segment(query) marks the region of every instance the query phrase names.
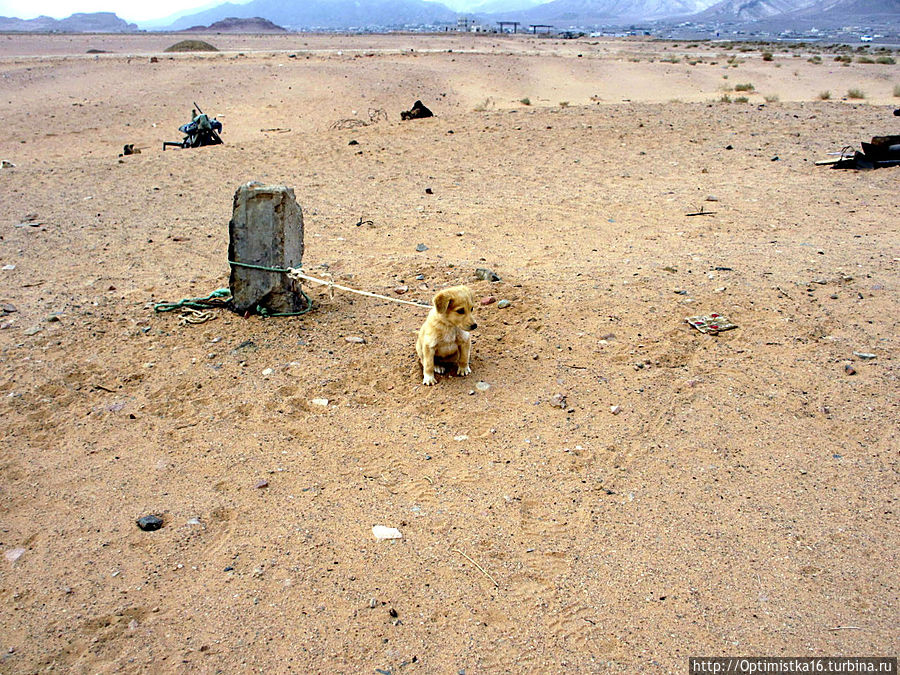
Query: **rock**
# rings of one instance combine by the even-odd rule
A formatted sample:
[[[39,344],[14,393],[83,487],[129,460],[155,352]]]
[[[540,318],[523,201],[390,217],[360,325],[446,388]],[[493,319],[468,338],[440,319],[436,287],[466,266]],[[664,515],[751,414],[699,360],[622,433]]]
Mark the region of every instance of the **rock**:
[[[25,548],[18,547],[5,551],[4,556],[9,563],[13,564],[26,552]]]
[[[511,301],[507,300],[508,299],[504,299],[500,301],[496,304],[499,309],[507,308],[512,305]]]
[[[567,407],[567,403],[565,395],[561,393],[557,393],[552,396],[550,400],[550,405],[557,408],[564,409]]]
[[[0,315],[4,315],[17,312],[17,308],[13,305],[9,303],[0,304]]]
[[[357,336],[348,336],[344,338],[346,342],[360,344],[365,344],[367,340],[363,337]]]
[[[433,117],[433,113],[419,100],[417,100],[409,111],[401,111],[401,121],[403,121]]]
[[[303,238],[303,216],[292,189],[284,186],[262,184],[258,182],[249,182],[239,187],[234,196],[232,219],[229,224],[229,240],[228,259],[236,262],[281,269],[301,266],[304,247]],[[233,307],[238,313],[255,312],[258,305],[273,313],[288,313],[303,311],[307,307],[298,283],[284,274],[232,265],[229,285],[233,298]]]
[[[377,606],[377,602],[376,598],[371,598],[369,602],[369,607],[373,609]]]
[[[7,271],[12,271],[16,269],[16,265],[14,264],[7,264],[2,267],[2,270]]]
[[[318,406],[326,406],[329,404],[329,400],[326,398],[315,398],[311,400],[311,403]]]
[[[350,146],[352,146],[359,145],[358,141],[354,140],[350,140],[348,144]]]
[[[863,360],[869,360],[877,358],[877,355],[873,353],[869,353],[853,351],[853,355]]]
[[[417,274],[415,278],[416,280],[420,280],[420,281],[425,279],[425,275],[423,274]]]
[[[476,268],[475,273],[475,277],[480,280],[484,280],[493,282],[497,282],[501,280],[501,278],[494,271],[487,268]]]
[[[401,286],[399,286],[394,288],[393,290],[395,294],[400,295],[404,294],[409,291],[409,287],[405,285]]]
[[[35,335],[43,330],[44,329],[40,326],[34,326],[24,331],[25,335],[30,336],[31,336]]]
[[[273,374],[274,370],[273,369],[269,367],[270,368],[265,368],[262,372],[263,377],[264,376],[269,376]]]
[[[492,304],[496,302],[496,298],[493,296],[487,296],[482,298],[481,297],[480,303],[481,305],[486,306]]]
[[[139,528],[144,531],[154,531],[159,529],[164,525],[163,519],[155,515],[148,515],[140,518],[136,521]]]
[[[491,385],[489,383],[482,381],[478,381],[475,385],[475,389],[482,392],[487,391],[490,387]]]
[[[419,252],[423,252],[428,250],[428,248],[425,244],[421,243],[418,243],[416,247],[416,251]]]
[[[844,365],[844,370],[847,375],[855,375],[857,371],[855,369],[850,363]]]
[[[255,488],[258,489],[264,489],[269,487],[269,482],[265,479],[263,479],[256,483]]]
[[[384,526],[377,525],[372,527],[372,533],[377,540],[400,539],[402,538],[402,534],[398,529]]]
[[[617,405],[612,405],[611,407],[610,405],[610,410],[611,414],[616,415],[620,413],[621,411],[621,406]]]
[[[432,187],[431,189],[430,187],[425,189],[425,193],[429,195],[432,195],[433,193]]]

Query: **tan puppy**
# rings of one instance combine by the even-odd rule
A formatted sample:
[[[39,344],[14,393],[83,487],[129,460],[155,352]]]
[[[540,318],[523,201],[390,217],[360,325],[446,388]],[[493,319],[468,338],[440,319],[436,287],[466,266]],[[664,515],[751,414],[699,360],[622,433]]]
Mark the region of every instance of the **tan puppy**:
[[[471,346],[471,338],[468,331],[476,329],[477,325],[472,316],[474,297],[470,289],[465,286],[457,286],[442,290],[433,297],[433,305],[424,323],[417,333],[416,350],[423,369],[423,384],[427,386],[436,384],[435,373],[444,373],[444,367],[435,364],[435,358],[455,361],[458,376],[464,376],[470,373],[469,361]]]

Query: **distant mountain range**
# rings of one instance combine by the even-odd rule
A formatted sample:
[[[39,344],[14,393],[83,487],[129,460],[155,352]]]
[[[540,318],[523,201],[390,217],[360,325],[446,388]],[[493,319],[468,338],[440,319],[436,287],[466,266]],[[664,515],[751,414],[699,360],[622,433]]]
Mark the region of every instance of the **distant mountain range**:
[[[197,24],[210,24],[228,17],[246,18],[263,17],[281,26],[295,30],[308,29],[338,29],[374,27],[389,27],[443,23],[451,23],[455,25],[458,14],[441,4],[422,0],[307,0],[301,3],[288,0],[253,0],[245,4],[224,3],[206,11],[182,17],[166,28],[170,30],[181,30]]]
[[[88,32],[113,33],[138,32],[138,25],[127,22],[110,12],[97,12],[95,13],[76,13],[64,19],[59,20],[46,16],[25,20],[13,17],[0,17],[0,32],[57,32],[80,33]]]
[[[572,27],[608,26],[667,19],[712,24],[746,24],[762,30],[804,29],[814,26],[821,28],[851,25],[881,26],[900,31],[900,0],[718,0],[521,0],[482,0],[474,9],[464,13],[490,25],[499,20],[518,21],[524,24],[548,24],[560,29]],[[433,25],[455,26],[460,13],[440,3],[416,0],[252,0],[244,4],[225,2],[195,13],[171,16],[168,23],[159,20],[145,24],[159,30],[229,32],[275,32],[283,30],[341,30]],[[61,20],[43,16],[28,20],[0,17],[0,32],[135,32],[139,27],[108,12],[74,14]],[[446,0],[457,7],[472,6],[473,0]]]
[[[213,23],[208,26],[198,25],[185,29],[185,31],[194,32],[242,33],[269,33],[288,32],[285,28],[281,27],[266,19],[259,17],[245,18],[228,17],[224,19]]]
[[[840,21],[865,17],[870,19],[878,17],[900,21],[900,0],[722,0],[700,14],[697,18],[709,20],[745,21],[749,22],[776,18],[780,20],[807,19],[826,21],[831,17]]]
[[[440,3],[420,0],[309,0],[300,4],[288,0],[254,0],[245,4],[224,3],[196,14],[183,16],[166,28],[179,31],[195,24],[209,24],[227,17],[261,17],[295,30],[323,28],[336,29],[435,24],[454,24],[459,13],[478,17],[486,23],[502,20],[519,21],[524,24],[548,24],[556,27],[610,25],[676,18],[680,20],[726,23],[750,23],[759,21],[819,25],[843,25],[871,21],[900,28],[900,0],[549,0],[486,0],[467,12],[457,12]],[[446,0],[459,9],[472,0]]]

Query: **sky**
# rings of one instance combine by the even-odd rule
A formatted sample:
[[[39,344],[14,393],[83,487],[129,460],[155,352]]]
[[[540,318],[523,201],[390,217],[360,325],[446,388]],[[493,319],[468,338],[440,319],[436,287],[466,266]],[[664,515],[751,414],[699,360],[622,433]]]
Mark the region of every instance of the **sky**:
[[[144,21],[166,17],[185,10],[197,9],[217,3],[205,0],[0,0],[0,16],[15,17],[26,19],[44,15],[59,19],[67,17],[76,12],[98,12],[103,11],[114,12],[121,18],[131,22]],[[230,0],[240,5],[244,0]]]

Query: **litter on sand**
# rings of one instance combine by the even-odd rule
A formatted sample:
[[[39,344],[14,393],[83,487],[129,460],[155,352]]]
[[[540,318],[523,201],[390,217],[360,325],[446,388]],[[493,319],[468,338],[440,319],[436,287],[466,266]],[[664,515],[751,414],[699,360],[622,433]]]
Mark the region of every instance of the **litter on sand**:
[[[205,115],[195,102],[192,112],[192,121],[183,125],[178,128],[185,136],[181,142],[163,142],[163,151],[166,147],[195,148],[204,146],[222,144],[223,142],[219,135],[222,130],[222,124],[218,120]]]
[[[732,323],[725,317],[717,313],[713,313],[709,315],[686,317],[685,321],[702,333],[714,335],[720,332],[737,328],[737,325]]]
[[[378,525],[372,527],[372,532],[377,540],[400,539],[403,537],[399,529]]]

